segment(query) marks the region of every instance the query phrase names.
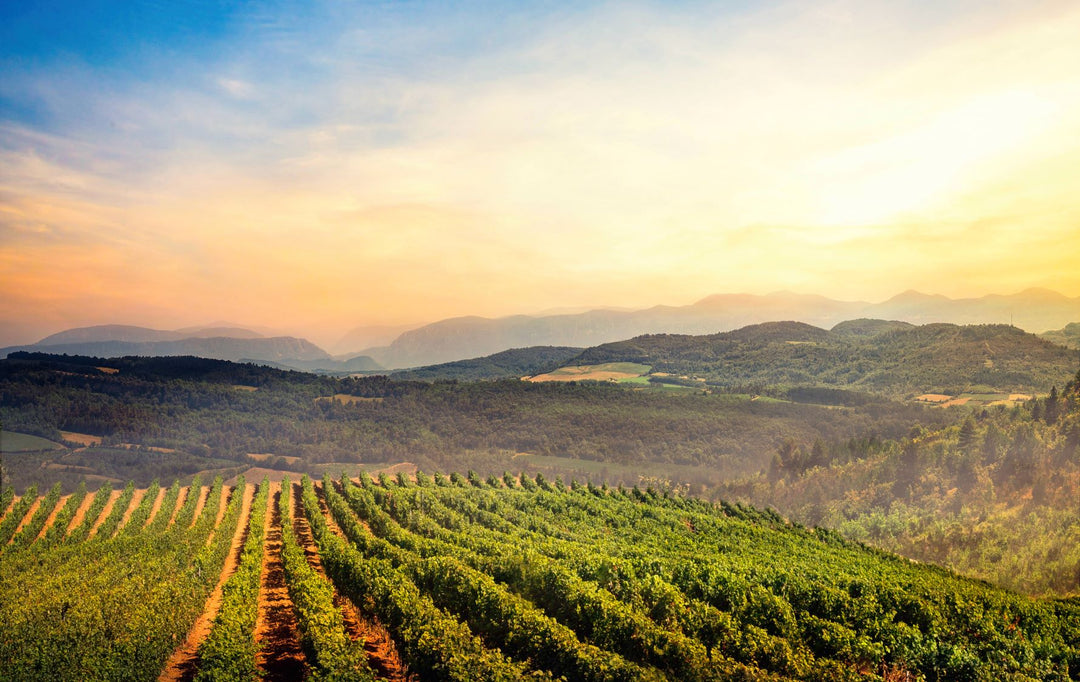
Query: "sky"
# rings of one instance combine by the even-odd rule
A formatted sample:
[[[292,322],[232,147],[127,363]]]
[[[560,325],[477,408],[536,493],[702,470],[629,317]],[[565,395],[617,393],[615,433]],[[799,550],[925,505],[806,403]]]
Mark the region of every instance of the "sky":
[[[842,0],[819,2],[268,2],[41,0],[0,4],[0,345],[31,342],[64,328],[113,322],[171,329],[220,321],[282,330],[329,344],[355,326],[416,324],[459,315],[491,316],[601,306],[685,305],[713,293],[790,291],[877,302],[907,289],[963,297],[1043,287],[1080,297],[1080,5],[1072,0]]]

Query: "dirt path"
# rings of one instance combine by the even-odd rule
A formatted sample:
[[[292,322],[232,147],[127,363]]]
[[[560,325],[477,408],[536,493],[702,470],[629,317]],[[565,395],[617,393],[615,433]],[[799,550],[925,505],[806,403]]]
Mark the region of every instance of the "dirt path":
[[[92,527],[88,537],[93,537],[102,523],[108,518],[122,493],[122,490],[113,490],[104,508]]]
[[[94,493],[88,492],[84,497],[81,503],[74,514],[71,522],[68,527],[68,532],[79,527],[83,523],[85,516],[93,502],[94,497]],[[65,536],[68,534],[65,531]]]
[[[154,520],[160,511],[164,498],[168,492],[168,489],[164,487],[160,487],[152,505],[151,510],[143,527],[148,527]]]
[[[198,490],[199,498],[197,499],[191,524],[189,524],[189,528],[194,526],[202,511],[205,507],[206,502],[209,495],[209,487],[203,486]]]
[[[17,526],[15,532],[7,543],[10,544],[19,535],[22,530],[33,517],[42,502],[43,498],[39,496],[38,498],[33,501],[26,513]]]
[[[219,501],[219,505],[214,524],[215,529],[219,527],[227,509],[229,499],[235,488],[223,487]],[[206,545],[208,546],[212,543],[213,537],[213,532],[207,538]],[[245,486],[245,491],[249,486]]]
[[[282,519],[278,509],[278,497],[280,493],[280,482],[271,485],[270,498],[271,510],[267,515],[266,538],[266,551],[264,555],[261,587],[259,597],[259,616],[256,626],[256,641],[261,649],[256,662],[264,673],[263,679],[269,681],[298,680],[306,676],[308,668],[305,655],[301,647],[295,608],[288,594],[281,556],[281,527]]]
[[[149,490],[145,488],[136,488],[131,501],[125,512],[117,529],[117,533],[126,526],[135,509],[137,509],[142,500]]]
[[[173,509],[170,514],[170,518],[166,525],[169,527],[173,527],[177,515],[187,499],[188,495],[192,494],[190,486],[181,489]]]
[[[4,508],[0,510],[0,522],[2,522],[11,508],[13,508],[15,504],[17,504],[21,496],[14,496],[11,501],[11,503]]]
[[[49,529],[55,522],[56,517],[66,504],[71,495],[63,495],[54,507],[47,518],[43,526],[34,541],[41,540]]]
[[[339,594],[335,588],[334,604],[342,611],[346,629],[353,642],[362,638],[369,663],[379,677],[394,682],[411,682],[417,679],[414,675],[409,675],[393,640],[386,629],[376,621],[365,617],[351,600]],[[295,532],[298,540],[303,546],[309,562],[320,574],[326,577],[307,519],[303,516],[299,498],[300,492],[297,488],[294,499]],[[326,506],[324,495],[321,485],[314,487],[321,511],[331,532],[344,539],[344,535]]]
[[[219,580],[209,597],[202,612],[188,633],[183,644],[173,652],[159,677],[159,682],[173,682],[192,680],[197,672],[198,648],[208,635],[212,627],[213,621],[220,609],[224,584],[236,569],[244,543],[248,533],[248,521],[255,492],[254,486],[247,486],[242,504],[240,518]],[[200,489],[196,494],[202,494]]]

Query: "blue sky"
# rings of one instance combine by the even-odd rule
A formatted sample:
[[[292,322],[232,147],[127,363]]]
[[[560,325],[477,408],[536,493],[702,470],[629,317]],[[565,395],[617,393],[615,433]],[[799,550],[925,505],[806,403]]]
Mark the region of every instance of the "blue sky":
[[[117,322],[172,328],[219,319],[271,327],[284,311],[295,328],[326,340],[356,325],[414,323],[463,314],[502,315],[561,306],[683,304],[715,292],[791,290],[875,301],[909,288],[960,296],[1044,286],[1079,296],[1076,169],[1080,160],[1080,9],[1073,2],[903,2],[831,0],[826,2],[562,3],[4,3],[0,9],[0,270],[0,342],[23,342],[72,325]]]

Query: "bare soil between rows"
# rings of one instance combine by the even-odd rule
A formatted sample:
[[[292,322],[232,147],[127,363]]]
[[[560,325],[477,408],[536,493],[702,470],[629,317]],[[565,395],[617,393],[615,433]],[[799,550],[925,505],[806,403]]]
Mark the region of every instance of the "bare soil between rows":
[[[288,593],[281,555],[282,539],[281,522],[291,522],[291,518],[282,520],[278,505],[281,487],[279,483],[271,486],[271,510],[267,515],[266,544],[259,601],[259,616],[256,626],[255,637],[260,649],[257,663],[263,672],[263,680],[270,682],[297,680],[306,677],[308,670],[306,656],[302,648],[296,611]]]
[[[254,486],[248,485],[245,489],[238,526],[233,536],[223,569],[216,585],[208,598],[203,610],[188,633],[183,644],[173,652],[159,677],[157,682],[186,682],[193,679],[198,669],[198,648],[210,633],[214,619],[220,610],[224,584],[236,569],[244,543],[247,537],[251,507],[255,492]],[[203,490],[199,489],[196,494],[202,495]],[[199,507],[204,506],[200,499]]]
[[[410,675],[398,652],[395,644],[385,627],[373,619],[366,618],[352,601],[340,594],[335,587],[335,604],[342,612],[348,634],[355,641],[362,638],[370,665],[379,677],[394,682],[412,682],[417,679],[415,675]],[[302,517],[302,506],[295,506],[295,515],[297,522],[294,526],[298,541],[304,546],[309,562],[320,574],[325,575],[307,519]],[[326,506],[324,492],[318,483],[315,488],[321,511],[331,532],[345,540],[344,535]]]

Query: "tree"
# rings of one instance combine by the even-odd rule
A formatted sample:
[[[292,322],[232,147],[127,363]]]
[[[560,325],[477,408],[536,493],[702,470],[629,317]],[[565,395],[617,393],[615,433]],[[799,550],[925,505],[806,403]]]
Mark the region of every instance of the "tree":
[[[1029,423],[1018,428],[1000,464],[998,480],[999,484],[1010,480],[1015,487],[1030,485],[1033,480],[1037,463],[1036,450],[1039,444],[1033,428]]]
[[[893,487],[894,496],[910,498],[911,494],[911,489],[917,479],[919,466],[919,442],[914,440],[907,440],[900,457],[900,464]]]
[[[1056,386],[1053,386],[1049,395],[1045,402],[1044,409],[1044,421],[1049,425],[1055,425],[1060,415],[1060,404],[1059,397]]]
[[[993,464],[997,462],[1000,456],[1005,443],[1005,437],[1001,430],[996,425],[992,423],[988,427],[983,440],[983,458],[987,464]]]
[[[963,423],[960,429],[958,437],[958,444],[961,451],[965,453],[969,452],[975,440],[975,423],[969,416]]]

